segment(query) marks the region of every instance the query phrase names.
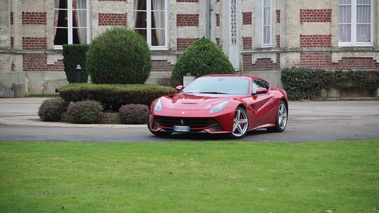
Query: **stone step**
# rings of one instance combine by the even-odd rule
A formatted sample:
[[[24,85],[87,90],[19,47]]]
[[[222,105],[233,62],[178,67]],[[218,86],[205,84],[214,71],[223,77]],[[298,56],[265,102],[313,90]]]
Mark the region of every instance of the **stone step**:
[[[11,91],[11,90],[0,86],[0,98],[14,98],[14,91]]]

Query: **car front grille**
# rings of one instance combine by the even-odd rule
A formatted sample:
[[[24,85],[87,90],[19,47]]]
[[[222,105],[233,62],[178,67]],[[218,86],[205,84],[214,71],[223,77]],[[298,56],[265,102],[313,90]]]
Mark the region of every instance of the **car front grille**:
[[[164,117],[158,116],[155,118],[155,122],[164,127],[171,127],[175,125],[182,126],[189,126],[192,128],[204,128],[218,123],[217,120],[210,118],[186,118],[168,117]]]

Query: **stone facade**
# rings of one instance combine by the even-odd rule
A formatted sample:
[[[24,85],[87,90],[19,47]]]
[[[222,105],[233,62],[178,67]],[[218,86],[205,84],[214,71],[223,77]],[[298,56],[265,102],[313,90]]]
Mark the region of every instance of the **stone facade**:
[[[276,0],[271,0],[271,42],[267,45],[262,45],[263,36],[262,27],[263,0],[252,1],[240,0],[168,0],[168,28],[169,40],[167,48],[152,50],[152,71],[147,83],[155,83],[160,78],[169,77],[171,70],[180,54],[194,41],[209,34],[211,40],[221,47],[224,52],[229,58],[239,73],[259,75],[267,79],[276,86],[281,86],[280,79],[280,70],[289,67],[299,67],[330,70],[379,70],[379,23],[377,19],[379,11],[379,5],[376,1],[372,0],[373,13],[373,45],[367,46],[339,47],[338,42],[338,0],[322,0],[314,2],[299,0],[288,1]],[[54,46],[54,1],[36,0],[31,1],[15,0],[5,0],[0,2],[0,87],[11,89],[13,83],[25,85],[25,94],[42,94],[55,93],[55,88],[67,83],[64,71],[62,50]],[[133,29],[135,21],[134,0],[92,0],[88,6],[90,10],[90,35],[92,39],[107,29],[114,26],[127,26]],[[205,10],[210,7],[209,13]]]

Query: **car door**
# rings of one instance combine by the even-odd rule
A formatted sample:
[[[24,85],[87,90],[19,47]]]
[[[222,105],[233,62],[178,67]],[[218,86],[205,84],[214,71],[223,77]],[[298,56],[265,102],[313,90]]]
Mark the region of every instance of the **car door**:
[[[253,128],[257,128],[255,127],[261,126],[267,123],[269,119],[269,112],[274,106],[274,100],[272,97],[269,83],[261,79],[254,79],[252,83],[252,89],[251,93],[252,93],[249,103],[251,109],[250,122],[250,126]]]

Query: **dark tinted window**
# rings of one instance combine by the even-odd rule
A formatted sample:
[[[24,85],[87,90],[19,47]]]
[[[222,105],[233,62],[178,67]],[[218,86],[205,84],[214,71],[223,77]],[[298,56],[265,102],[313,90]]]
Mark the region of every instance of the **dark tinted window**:
[[[255,93],[258,88],[266,88],[268,90],[270,87],[269,83],[261,79],[254,79],[253,83],[252,92],[253,93]]]

